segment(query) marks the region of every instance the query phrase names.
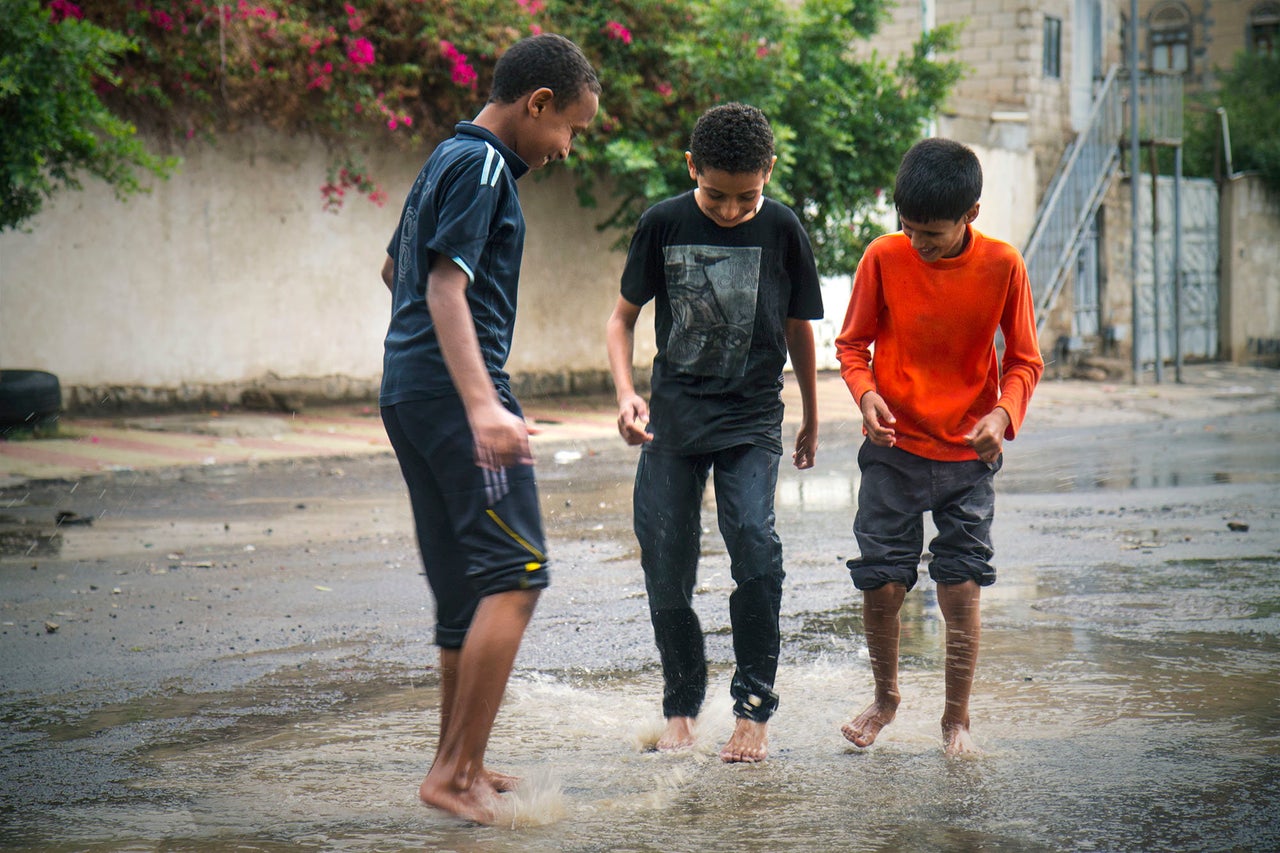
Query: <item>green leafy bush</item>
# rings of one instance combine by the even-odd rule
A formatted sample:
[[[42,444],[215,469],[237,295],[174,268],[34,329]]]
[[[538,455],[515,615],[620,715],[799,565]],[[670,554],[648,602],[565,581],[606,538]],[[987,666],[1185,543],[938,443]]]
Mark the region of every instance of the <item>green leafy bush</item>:
[[[19,227],[39,212],[45,199],[61,188],[80,188],[78,175],[83,172],[104,179],[121,198],[143,190],[141,174],[167,175],[175,162],[149,153],[135,134],[134,126],[106,108],[99,92],[114,83],[113,63],[130,48],[131,42],[121,34],[80,20],[78,7],[60,0],[46,6],[35,0],[0,0],[0,139],[0,231]]]
[[[958,64],[929,58],[950,46],[952,31],[941,28],[904,58],[856,57],[851,46],[872,35],[883,18],[883,0],[638,0],[604,3],[587,0],[246,0],[98,0],[83,7],[86,19],[137,44],[110,72],[95,67],[113,110],[155,133],[210,138],[250,123],[321,136],[334,145],[334,165],[321,202],[336,210],[351,189],[380,203],[387,197],[356,155],[366,141],[388,138],[423,154],[481,108],[496,60],[511,43],[533,32],[560,32],[580,43],[597,68],[604,84],[601,113],[568,162],[578,177],[580,202],[602,208],[599,225],[628,231],[645,206],[690,186],[682,155],[693,123],[705,107],[736,99],[761,107],[775,124],[780,156],[770,191],[793,207],[809,228],[824,271],[851,270],[871,231],[866,212],[880,190],[890,185],[900,158],[960,73]]]

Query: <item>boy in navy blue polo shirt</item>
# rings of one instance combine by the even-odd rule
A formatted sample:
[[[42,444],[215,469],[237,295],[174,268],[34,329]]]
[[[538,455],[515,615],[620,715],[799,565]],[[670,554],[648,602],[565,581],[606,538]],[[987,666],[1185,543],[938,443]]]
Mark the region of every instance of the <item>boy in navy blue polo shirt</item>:
[[[512,789],[517,779],[484,768],[486,746],[514,660],[539,595],[548,582],[541,517],[526,424],[504,368],[512,340],[525,227],[515,181],[526,172],[568,157],[573,139],[587,127],[597,113],[600,82],[588,61],[573,41],[545,33],[517,42],[497,62],[490,99],[473,121],[458,123],[455,136],[436,147],[409,192],[381,274],[392,294],[392,315],[386,338],[380,403],[382,416],[409,491],[425,572],[436,603],[436,643],[440,648],[441,695],[440,738],[435,758],[418,794],[424,802],[478,823],[494,822],[501,792]]]

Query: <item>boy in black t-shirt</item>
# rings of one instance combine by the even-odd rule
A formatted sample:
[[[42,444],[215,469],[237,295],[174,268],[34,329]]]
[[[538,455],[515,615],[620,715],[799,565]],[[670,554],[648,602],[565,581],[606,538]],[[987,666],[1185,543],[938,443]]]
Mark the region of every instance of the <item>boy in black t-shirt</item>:
[[[663,669],[665,730],[655,745],[662,751],[693,746],[694,724],[705,696],[707,673],[702,630],[691,603],[700,548],[702,497],[708,473],[713,472],[719,527],[730,557],[735,589],[729,599],[736,667],[731,686],[736,727],[719,754],[725,762],[756,762],[767,757],[767,722],[779,703],[773,688],[779,652],[779,614],[783,576],[781,545],[774,528],[774,499],[781,445],[783,367],[789,353],[801,393],[803,413],[793,456],[797,469],[812,468],[817,443],[816,374],[812,320],[823,316],[819,282],[808,238],[793,210],[762,195],[776,159],[770,125],[761,110],[735,102],[707,110],[695,125],[685,160],[697,188],[652,206],[641,218],[630,247],[618,301],[607,327],[608,353],[619,406],[618,429],[627,444],[642,445],[634,489],[633,512],[655,637]],[[635,326],[643,304],[654,300],[657,352],[653,365],[650,404],[636,393],[632,379]]]

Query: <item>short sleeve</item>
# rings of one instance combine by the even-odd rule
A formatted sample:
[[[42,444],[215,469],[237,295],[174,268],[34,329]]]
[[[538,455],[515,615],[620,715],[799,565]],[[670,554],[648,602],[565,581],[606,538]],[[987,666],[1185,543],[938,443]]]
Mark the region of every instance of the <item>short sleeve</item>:
[[[792,283],[787,315],[790,319],[820,320],[824,315],[819,276],[810,240],[802,225],[792,211],[789,218],[788,273]]]
[[[662,281],[664,273],[660,241],[653,217],[647,213],[642,217],[631,240],[621,280],[621,296],[634,305],[643,305],[653,299]]]
[[[429,256],[442,255],[458,263],[472,281],[491,234],[491,225],[500,207],[505,186],[500,179],[506,166],[504,159],[491,145],[485,144],[459,160],[443,175],[439,184],[431,191],[432,199],[425,196],[419,201],[422,206],[434,204],[436,213],[434,233],[423,247],[424,256],[419,258],[420,269],[430,269]]]

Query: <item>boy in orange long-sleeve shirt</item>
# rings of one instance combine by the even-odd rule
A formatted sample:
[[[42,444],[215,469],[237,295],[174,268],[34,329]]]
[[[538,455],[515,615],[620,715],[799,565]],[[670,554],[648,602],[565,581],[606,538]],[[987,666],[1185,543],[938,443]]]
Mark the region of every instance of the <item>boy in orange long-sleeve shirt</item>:
[[[870,746],[898,708],[899,613],[906,594],[916,584],[923,543],[923,512],[930,511],[939,534],[931,541],[929,571],[946,624],[945,705],[941,723],[945,751],[951,756],[976,750],[970,735],[969,702],[980,637],[980,588],[995,582],[991,528],[994,512],[993,476],[1001,468],[1003,440],[1014,438],[1043,369],[1026,269],[1017,249],[974,230],[982,187],[981,165],[971,150],[955,141],[933,138],[917,143],[904,157],[895,182],[894,199],[903,231],[874,240],[860,262],[843,327],[835,343],[843,377],[861,410],[866,438],[858,459],[862,475],[854,530],[861,556],[847,562],[855,586],[863,592],[864,623],[876,692],[870,705],[841,728],[846,739],[860,747]],[[994,342],[997,329],[1003,332],[1006,350],[1000,359]]]

